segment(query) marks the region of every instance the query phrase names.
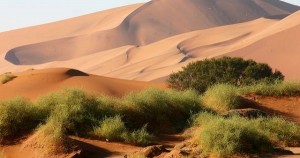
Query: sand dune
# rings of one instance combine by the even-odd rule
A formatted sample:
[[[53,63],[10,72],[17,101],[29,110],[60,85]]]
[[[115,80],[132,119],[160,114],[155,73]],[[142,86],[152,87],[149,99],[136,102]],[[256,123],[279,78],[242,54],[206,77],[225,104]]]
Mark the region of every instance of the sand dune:
[[[146,88],[153,87],[159,87],[163,88],[165,86],[161,84],[150,83],[135,81],[130,81],[110,78],[92,75],[74,69],[60,68],[53,69],[33,70],[28,70],[24,72],[13,74],[17,76],[16,78],[9,82],[4,84],[0,84],[0,99],[9,99],[18,96],[22,96],[26,98],[34,99],[42,95],[55,91],[66,88],[79,88],[93,92],[98,93],[105,94],[113,96],[122,96],[132,91],[139,91]]]
[[[42,43],[46,41],[54,41],[58,39],[70,39],[70,37],[91,34],[91,33],[111,29],[119,25],[126,17],[129,14],[137,8],[143,4],[137,4],[113,9],[112,9],[96,13],[74,18],[58,22],[37,26],[6,32],[0,33],[0,42],[1,40],[0,54],[5,55],[3,54],[14,48],[22,46],[27,45]],[[40,54],[49,55],[44,58],[55,55],[59,55],[55,54],[54,48],[49,48],[47,44],[47,48],[52,52],[42,53]],[[66,52],[61,54],[60,55],[70,55],[70,52]],[[60,50],[64,50],[63,47],[57,49]]]
[[[291,80],[299,80],[300,78],[299,64],[300,54],[300,40],[298,35],[300,35],[300,23],[299,25],[267,37],[252,44],[248,46],[233,52],[227,55],[234,56],[239,56],[248,59],[253,59],[260,62],[265,62],[269,64],[273,67],[283,72],[286,77]]]
[[[228,1],[210,0],[154,0],[133,11],[125,19],[118,27],[106,31],[100,30],[90,34],[89,29],[83,28],[88,32],[83,35],[73,36],[40,42],[13,48],[8,52],[5,58],[10,62],[17,65],[25,65],[40,64],[53,61],[59,61],[66,60],[94,53],[127,45],[145,45],[175,35],[187,32],[219,26],[243,22],[263,17],[272,17],[288,15],[298,9],[291,5],[288,7],[282,7],[284,2],[273,3],[248,0],[232,0]]]
[[[68,67],[80,70],[88,73],[117,78],[149,81],[153,80],[162,81],[171,73],[177,71],[190,62],[207,58],[229,55],[255,59],[261,62],[267,62],[284,73],[288,79],[300,79],[300,75],[293,67],[298,66],[296,60],[300,56],[296,53],[299,43],[296,36],[300,17],[298,12],[281,20],[281,19],[300,8],[277,0],[232,0],[228,1],[210,0],[155,0],[143,5],[140,4],[118,8],[59,22],[30,28],[0,33],[0,42],[4,45],[1,49],[0,73],[9,72],[20,72],[31,68],[42,69],[47,68]],[[293,42],[285,43],[280,43],[280,38]],[[285,64],[291,56],[293,58],[290,64]],[[52,30],[60,27],[58,33]],[[267,58],[275,53],[274,58]],[[282,52],[290,53],[285,56]],[[268,43],[259,41],[273,41]],[[49,30],[49,34],[44,32]],[[263,48],[267,44],[268,48]],[[278,62],[282,57],[282,61]]]

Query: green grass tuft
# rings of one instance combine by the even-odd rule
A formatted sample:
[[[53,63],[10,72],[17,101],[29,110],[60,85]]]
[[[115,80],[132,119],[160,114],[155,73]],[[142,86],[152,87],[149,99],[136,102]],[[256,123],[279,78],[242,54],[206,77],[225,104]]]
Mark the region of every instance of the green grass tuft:
[[[249,94],[255,94],[265,96],[299,96],[300,94],[300,83],[298,82],[281,82],[274,84],[262,83],[256,84],[254,85],[241,87],[239,91],[242,92],[240,93],[246,95]]]
[[[204,154],[219,157],[228,157],[242,153],[261,152],[272,151],[272,146],[268,139],[264,135],[260,135],[252,128],[248,126],[237,121],[231,121],[220,119],[215,122],[211,122],[205,125],[199,134],[199,139]]]
[[[46,151],[45,155],[49,154],[51,155],[54,154],[59,154],[66,153],[70,150],[72,146],[72,142],[68,140],[66,133],[67,133],[66,130],[60,122],[56,122],[56,120],[55,119],[51,119],[46,123],[48,124],[43,125],[37,129],[37,135],[36,140],[35,140],[38,145],[39,143],[39,147],[43,147]]]
[[[215,111],[219,113],[223,113],[229,110],[239,108],[242,104],[242,99],[239,94],[238,92],[238,88],[236,86],[225,84],[220,84],[213,86],[206,91],[203,97],[203,102],[206,107]]]
[[[256,128],[261,135],[268,137],[271,142],[277,146],[281,147],[285,147],[300,146],[300,126],[297,124],[293,122],[286,120],[282,118],[275,117],[272,117],[268,118],[261,118],[254,120],[252,120],[252,124],[254,128]]]
[[[202,109],[201,101],[199,97],[195,91],[188,91],[180,92],[172,90],[167,90],[155,89],[151,88],[138,93],[132,93],[124,97],[124,101],[125,107],[123,112],[126,122],[133,122],[135,123],[130,125],[130,128],[139,128],[148,123],[148,127],[151,131],[162,132],[160,131],[168,132],[172,132],[182,130],[187,123],[186,119],[190,118],[192,112],[196,113]]]
[[[16,76],[11,74],[4,74],[6,75],[2,76],[1,81],[2,84],[4,84],[14,79],[15,77],[16,79]]]
[[[121,116],[118,115],[114,117],[108,117],[103,120],[100,122],[100,126],[94,129],[94,135],[95,135],[101,138],[111,141],[120,141],[123,139],[124,135],[127,135],[127,130],[123,121],[122,120]]]
[[[128,133],[124,137],[125,142],[137,145],[145,146],[150,144],[151,143],[152,143],[155,138],[155,137],[147,132],[147,126],[143,126],[141,129],[133,131],[134,132]]]
[[[110,141],[123,141],[132,144],[144,146],[149,144],[153,141],[154,137],[155,136],[153,136],[147,132],[146,126],[138,130],[131,132],[125,127],[125,123],[123,122],[121,117],[118,115],[114,117],[108,117],[101,121],[99,127],[94,128],[93,135],[100,138]]]
[[[230,157],[234,155],[247,154],[264,153],[273,152],[273,149],[279,147],[296,146],[300,146],[300,126],[292,122],[276,117],[265,118],[249,119],[236,116],[232,117],[226,118],[206,112],[207,113],[200,113],[194,117],[194,126],[200,126],[200,130],[197,141],[200,145],[201,150],[205,156],[226,157]]]
[[[22,98],[16,98],[12,100],[0,102],[0,142],[3,143],[6,141],[10,141],[10,140],[34,129],[40,122],[40,118],[38,114],[39,112],[37,108],[31,103],[27,100]]]

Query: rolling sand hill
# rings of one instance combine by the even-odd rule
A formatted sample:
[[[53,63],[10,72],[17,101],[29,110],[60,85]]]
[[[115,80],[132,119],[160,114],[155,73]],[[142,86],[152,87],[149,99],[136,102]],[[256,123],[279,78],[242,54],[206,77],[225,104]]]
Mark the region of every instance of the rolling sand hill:
[[[144,82],[134,81],[130,81],[105,77],[97,76],[88,74],[74,69],[60,68],[51,68],[53,69],[34,70],[30,70],[23,72],[14,74],[16,78],[4,84],[0,84],[0,99],[10,99],[18,96],[22,96],[26,98],[35,99],[40,96],[55,91],[62,89],[69,88],[80,88],[89,91],[108,95],[113,96],[122,96],[129,93],[133,91],[139,91],[146,88],[153,87],[159,87],[163,88],[165,86],[162,84],[148,83]]]
[[[292,32],[290,26],[297,26],[300,22],[294,19],[299,18],[299,12],[281,21],[281,19],[296,11],[300,8],[277,0],[232,0],[228,1],[212,0],[154,0],[145,4],[139,4],[117,8],[68,20],[22,29],[0,33],[0,41],[1,45],[0,52],[0,73],[23,71],[32,68],[40,69],[58,67],[69,67],[89,73],[106,76],[127,79],[146,80],[163,80],[172,72],[178,70],[189,62],[222,55],[233,55],[251,58],[263,62],[267,62],[284,73],[288,79],[300,79],[300,75],[291,71],[289,67],[294,67],[295,63],[281,65],[276,60],[280,55],[273,60],[257,54],[268,54],[269,50],[259,49],[259,45],[265,46],[258,41],[274,38],[280,39],[282,35],[286,41],[297,37],[288,35],[297,33],[296,27]],[[274,40],[269,45],[273,53],[283,53],[282,49],[272,47],[290,48],[284,52],[292,54],[294,60],[298,57],[296,52],[299,40],[293,40],[293,42],[279,45]],[[254,52],[254,46],[256,53],[251,55],[247,52]]]

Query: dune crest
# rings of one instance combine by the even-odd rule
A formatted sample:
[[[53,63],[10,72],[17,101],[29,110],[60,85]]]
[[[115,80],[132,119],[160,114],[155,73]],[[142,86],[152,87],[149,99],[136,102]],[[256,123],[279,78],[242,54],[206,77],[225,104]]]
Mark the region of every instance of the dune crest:
[[[75,69],[61,68],[53,68],[51,69],[33,70],[29,70],[19,73],[15,73],[16,78],[15,79],[4,84],[0,84],[0,99],[10,99],[19,96],[25,97],[26,98],[35,99],[41,95],[45,95],[52,92],[66,88],[78,88],[92,92],[97,93],[120,97],[133,91],[137,92],[138,91],[151,87],[164,88],[163,84],[150,83],[135,81],[131,81],[98,76],[92,75],[86,73]]]

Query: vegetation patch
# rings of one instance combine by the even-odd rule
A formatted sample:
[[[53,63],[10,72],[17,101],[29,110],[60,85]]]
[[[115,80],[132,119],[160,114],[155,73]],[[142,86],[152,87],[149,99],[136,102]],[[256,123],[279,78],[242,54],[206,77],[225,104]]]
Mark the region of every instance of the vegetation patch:
[[[118,115],[114,117],[108,117],[103,120],[99,123],[101,125],[93,130],[95,135],[108,141],[122,141],[123,139],[127,134],[127,130],[124,123],[119,115]]]
[[[33,144],[35,148],[39,148],[43,150],[45,155],[51,155],[62,154],[70,152],[73,146],[71,141],[68,138],[66,134],[66,130],[63,126],[63,125],[58,122],[54,122],[57,120],[53,119],[49,119],[49,121],[45,124],[38,128],[34,138],[33,139],[31,143]]]
[[[136,93],[132,93],[124,97],[125,109],[124,107],[122,113],[126,122],[134,122],[134,124],[129,124],[130,128],[136,129],[140,128],[146,124],[151,131],[158,132],[173,132],[177,131],[182,130],[187,123],[187,121],[193,113],[197,113],[199,111],[203,108],[199,95],[195,91],[189,90],[180,92],[173,90],[166,90],[156,89],[150,88],[138,94]]]
[[[141,129],[130,132],[125,126],[125,124],[122,120],[122,119],[118,114],[117,116],[105,118],[104,120],[100,122],[100,126],[95,128],[93,132],[93,135],[100,138],[104,139],[107,141],[123,141],[132,144],[144,146],[149,144],[153,141],[154,137],[155,136],[153,136],[147,132],[147,126],[142,127]]]
[[[204,93],[203,100],[204,105],[208,108],[220,113],[223,113],[229,110],[239,108],[242,106],[242,97],[239,95],[238,88],[235,86],[227,84],[217,84],[219,85],[215,85],[210,88]]]
[[[34,129],[39,123],[40,122],[40,118],[38,114],[39,112],[35,106],[27,100],[22,98],[17,98],[12,100],[0,102],[0,142],[3,143],[9,143],[10,140],[27,132]]]
[[[265,96],[299,96],[300,94],[300,83],[298,82],[281,82],[272,84],[261,82],[263,83],[260,83],[252,85],[240,87],[240,93],[245,95],[250,94],[255,94]]]
[[[218,83],[223,83],[230,84],[238,86],[243,85],[249,85],[254,84],[260,82],[264,82],[271,83],[283,81],[284,77],[280,71],[273,72],[271,67],[266,64],[256,62],[252,60],[244,60],[241,58],[222,57],[217,59],[206,59],[202,61],[193,62],[189,64],[180,71],[171,75],[168,81],[170,87],[179,90],[194,89],[198,91],[199,93],[203,93],[211,86]]]
[[[238,154],[250,154],[258,152],[272,152],[274,147],[296,146],[300,146],[300,127],[296,124],[277,117],[250,119],[242,118],[237,116],[225,118],[215,114],[221,114],[231,109],[239,108],[242,104],[241,95],[245,95],[253,93],[264,95],[298,95],[298,84],[284,82],[273,84],[255,84],[253,89],[249,86],[240,86],[225,84],[219,84],[211,86],[202,96],[194,90],[177,91],[175,90],[164,90],[151,88],[138,93],[132,93],[122,98],[115,98],[104,96],[97,96],[91,95],[79,89],[69,89],[46,95],[33,102],[20,98],[2,102],[0,104],[0,139],[2,144],[37,128],[36,136],[39,146],[49,149],[48,153],[63,153],[68,152],[73,149],[72,141],[67,136],[74,135],[85,137],[94,136],[99,139],[111,141],[119,141],[142,146],[151,144],[155,138],[154,136],[159,133],[177,132],[183,130],[187,125],[192,116],[194,126],[201,127],[198,133],[197,140],[200,145],[200,150],[204,155],[222,157],[228,157]],[[276,86],[281,87],[274,90],[270,90],[272,86]],[[216,113],[203,112],[208,110]]]
[[[207,156],[224,157],[231,157],[236,155],[264,153],[273,152],[276,147],[284,147],[294,145],[300,145],[300,126],[292,122],[276,117],[265,118],[251,119],[243,118],[236,116],[226,118],[209,113],[201,113],[194,117],[194,126],[200,126],[201,130],[197,135],[196,141],[200,144],[200,150],[203,154]]]
[[[13,79],[17,77],[18,76],[16,76],[12,74],[4,74],[6,75],[2,76],[1,81],[2,84],[4,84],[8,82],[13,80]]]
[[[171,90],[148,89],[140,93],[132,93],[120,99],[103,96],[98,97],[90,95],[79,89],[68,89],[59,92],[50,94],[42,97],[35,102],[35,107],[39,112],[40,122],[45,124],[38,128],[38,132],[41,137],[48,135],[47,140],[43,143],[47,143],[52,152],[59,152],[63,149],[67,149],[71,142],[67,141],[67,135],[90,136],[95,136],[98,138],[110,141],[120,141],[143,146],[153,142],[154,136],[147,131],[155,132],[168,132],[178,130],[182,130],[187,123],[191,115],[198,112],[203,108],[198,94],[194,91],[188,91],[180,92]],[[56,149],[51,147],[59,146],[60,148]]]
[[[132,132],[127,133],[124,138],[125,142],[137,145],[145,146],[150,144],[151,143],[152,143],[155,138],[155,137],[147,132],[147,127],[146,125],[144,126],[140,129],[136,130]]]

